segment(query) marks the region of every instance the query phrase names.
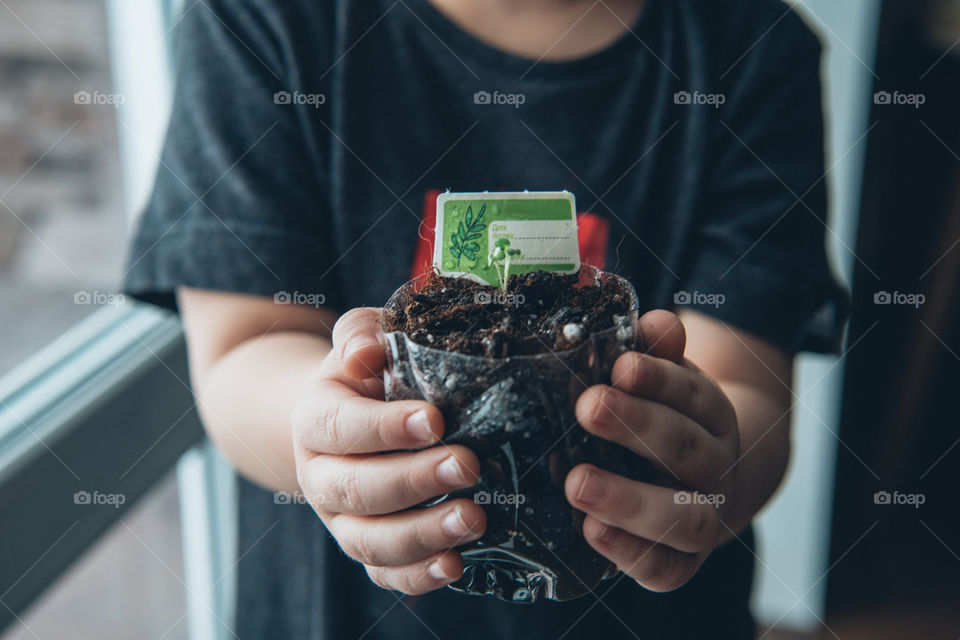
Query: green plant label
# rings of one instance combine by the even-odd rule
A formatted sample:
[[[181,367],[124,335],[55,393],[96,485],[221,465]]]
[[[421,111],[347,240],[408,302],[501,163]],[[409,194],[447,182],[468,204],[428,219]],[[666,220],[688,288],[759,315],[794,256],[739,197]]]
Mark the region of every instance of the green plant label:
[[[442,193],[437,200],[437,214],[433,264],[442,276],[468,278],[482,283],[504,287],[507,275],[539,270],[576,274],[580,267],[574,195],[567,191],[549,192],[523,192]]]

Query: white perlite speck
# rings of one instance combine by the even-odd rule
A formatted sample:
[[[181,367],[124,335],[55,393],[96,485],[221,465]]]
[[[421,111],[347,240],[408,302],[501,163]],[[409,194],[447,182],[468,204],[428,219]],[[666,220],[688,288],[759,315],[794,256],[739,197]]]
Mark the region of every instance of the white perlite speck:
[[[573,342],[580,340],[583,336],[583,327],[576,323],[567,323],[562,330],[564,336],[568,341]]]
[[[634,331],[627,318],[627,316],[621,315],[614,315],[613,318],[614,323],[617,327],[616,338],[619,342],[625,344],[634,339]]]

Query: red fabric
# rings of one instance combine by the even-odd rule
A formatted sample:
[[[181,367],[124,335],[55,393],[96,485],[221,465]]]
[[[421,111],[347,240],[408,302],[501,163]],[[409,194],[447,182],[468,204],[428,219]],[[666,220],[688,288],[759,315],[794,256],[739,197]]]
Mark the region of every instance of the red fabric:
[[[602,270],[604,268],[609,234],[609,221],[605,218],[588,212],[578,214],[578,240],[581,263],[590,265]]]
[[[609,233],[609,220],[592,213],[578,213],[578,240],[581,263],[591,265],[600,269],[604,269]],[[419,237],[410,272],[411,279],[427,273],[431,270],[433,257],[436,219],[436,201],[441,192],[440,190],[428,190],[425,195],[422,220],[419,229]]]
[[[419,237],[411,269],[411,279],[427,273],[431,270],[433,257],[436,220],[436,198],[441,194],[441,190],[434,189],[426,191],[423,207],[422,221],[419,227]]]

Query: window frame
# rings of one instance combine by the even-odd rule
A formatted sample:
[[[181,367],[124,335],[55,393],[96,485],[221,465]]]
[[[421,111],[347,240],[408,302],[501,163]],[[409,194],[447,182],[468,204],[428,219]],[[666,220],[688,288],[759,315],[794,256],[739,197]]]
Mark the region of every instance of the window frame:
[[[0,510],[7,525],[0,528],[0,627],[6,628],[148,490],[173,467],[184,452],[202,440],[203,432],[188,381],[185,341],[178,321],[173,315],[145,305],[129,304],[97,311],[67,333],[45,353],[0,379]],[[77,503],[76,493],[123,494],[123,505]]]

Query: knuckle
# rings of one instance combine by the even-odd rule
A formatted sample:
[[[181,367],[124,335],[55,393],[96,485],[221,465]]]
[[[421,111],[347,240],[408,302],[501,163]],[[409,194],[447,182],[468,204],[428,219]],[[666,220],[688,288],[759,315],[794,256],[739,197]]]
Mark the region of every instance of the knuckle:
[[[645,376],[646,380],[644,385],[648,393],[655,396],[663,392],[666,382],[665,370],[655,357],[649,357],[643,358],[643,366],[645,370]]]
[[[405,526],[403,531],[397,537],[396,542],[403,551],[404,556],[412,558],[421,558],[433,553],[438,545],[438,540],[441,536],[441,529],[434,513],[425,510]]]
[[[651,428],[654,423],[654,414],[652,406],[649,402],[641,400],[634,403],[632,414],[632,418],[630,421],[630,431],[639,436],[650,432]]]
[[[674,431],[673,456],[675,463],[682,465],[691,460],[696,460],[698,446],[697,435],[693,429],[687,428],[681,428]]]
[[[684,401],[690,415],[696,416],[702,420],[708,420],[712,421],[716,419],[716,410],[710,400],[711,395],[709,391],[713,384],[711,380],[703,373],[696,372],[691,375],[686,376],[687,380],[686,391],[687,395]]]
[[[384,411],[378,411],[373,420],[373,433],[375,433],[378,442],[381,447],[388,447],[398,441],[398,436],[393,427],[393,421],[388,418]]]
[[[686,376],[687,384],[687,400],[690,406],[696,406],[703,394],[704,377],[703,374],[697,373],[693,373]]]
[[[439,527],[428,527],[426,523],[418,521],[413,524],[411,531],[410,530],[404,545],[411,554],[424,554],[431,553],[437,545],[432,534],[433,529]]]
[[[362,514],[367,512],[367,499],[359,476],[356,469],[351,465],[341,464],[339,481],[334,484],[336,497],[343,510],[350,513]]]
[[[697,372],[688,378],[688,405],[697,416],[709,417],[711,422],[718,422],[726,426],[733,408],[726,396],[720,388],[708,375],[701,372]],[[718,406],[717,399],[722,399]]]
[[[645,514],[648,510],[648,497],[645,491],[630,491],[629,503],[630,511],[635,514]]]
[[[380,565],[384,564],[383,551],[370,536],[361,533],[356,536],[356,549],[363,561],[372,564]]]
[[[337,402],[324,402],[315,406],[306,419],[304,426],[318,443],[325,443],[331,448],[335,448],[341,441],[341,432],[339,428],[341,412],[341,405]]]
[[[351,535],[346,536],[340,541],[340,545],[344,552],[353,559],[365,564],[379,565],[377,556],[371,548],[370,542],[366,534],[360,529],[353,531]]]
[[[395,489],[397,495],[402,497],[409,501],[417,501],[429,498],[437,493],[435,477],[433,470],[436,459],[429,461],[422,461],[414,465],[408,473],[399,474],[396,480]]]

